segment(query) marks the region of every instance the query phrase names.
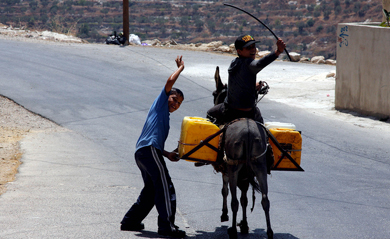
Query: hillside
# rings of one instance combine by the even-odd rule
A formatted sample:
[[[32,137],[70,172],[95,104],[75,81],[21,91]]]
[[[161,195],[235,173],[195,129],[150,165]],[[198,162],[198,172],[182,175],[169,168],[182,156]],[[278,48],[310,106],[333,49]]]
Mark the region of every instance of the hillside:
[[[261,41],[260,50],[267,50],[274,47],[275,42],[273,36],[261,25],[249,16],[237,10],[223,5],[224,1],[249,11],[270,27],[280,37],[284,39],[290,52],[294,51],[308,57],[319,55],[332,59],[336,59],[336,34],[337,24],[341,22],[362,22],[367,21],[380,22],[382,17],[382,9],[381,0],[303,0],[289,1],[285,0],[211,1],[190,0],[184,1],[139,0],[135,1],[130,1],[129,5],[130,19],[130,33],[136,34],[143,40],[156,38],[162,41],[172,39],[179,43],[189,43],[208,42],[220,40],[229,45],[234,42],[235,38],[242,33],[249,33]],[[122,31],[122,1],[97,0],[3,0],[0,3],[0,23],[20,28],[34,30],[45,30],[74,35],[91,42],[104,42],[105,38],[115,30]]]

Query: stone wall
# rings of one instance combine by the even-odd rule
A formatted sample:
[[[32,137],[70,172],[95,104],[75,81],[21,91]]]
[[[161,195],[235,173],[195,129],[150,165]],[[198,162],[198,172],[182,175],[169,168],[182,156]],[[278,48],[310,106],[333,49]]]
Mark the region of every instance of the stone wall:
[[[335,93],[335,107],[339,110],[350,110],[364,114],[379,117],[385,119],[390,116],[390,47],[389,43],[390,35],[390,28],[378,27],[379,23],[371,23],[371,25],[354,23],[343,23],[338,25],[337,34],[338,39],[337,44],[337,57],[336,76],[337,74]]]

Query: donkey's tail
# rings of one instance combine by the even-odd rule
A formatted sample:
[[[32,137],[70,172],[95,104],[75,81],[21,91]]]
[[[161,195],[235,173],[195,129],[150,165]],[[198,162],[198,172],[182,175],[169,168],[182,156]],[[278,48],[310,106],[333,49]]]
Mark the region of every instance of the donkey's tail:
[[[249,181],[253,188],[255,190],[260,193],[261,193],[260,184],[257,182],[254,170],[252,164],[252,160],[256,159],[265,155],[267,150],[265,146],[265,151],[260,155],[253,155],[253,147],[259,147],[259,146],[256,142],[255,144],[254,135],[255,134],[252,130],[251,132],[251,128],[250,124],[254,121],[248,120],[247,121],[247,133],[245,145],[246,163],[246,165],[248,176]],[[255,124],[256,126],[257,128],[257,124]]]
[[[251,212],[253,212],[255,204],[256,197],[255,194],[255,190],[253,186],[252,189],[252,203]]]
[[[246,154],[246,168],[247,170],[249,183],[251,184],[252,188],[252,203],[251,212],[253,212],[255,204],[256,197],[255,196],[255,191],[258,191],[256,192],[261,193],[260,185],[257,181],[255,175],[255,174],[251,165],[252,155],[252,150],[253,146],[252,137],[248,136],[248,140],[246,143],[246,148],[245,146]]]
[[[247,166],[248,168],[248,176],[249,182],[253,188],[253,189],[259,193],[261,193],[260,186],[258,182],[256,180],[254,175],[255,175],[253,171]]]
[[[248,161],[247,160],[246,166],[248,174],[248,178],[250,185],[251,183],[252,189],[252,203],[251,212],[253,212],[255,204],[256,197],[255,196],[255,191],[258,191],[256,192],[261,193],[260,186],[255,177],[253,170]],[[248,158],[248,153],[247,156]]]
[[[260,193],[260,186],[255,177],[255,173],[253,170],[253,166],[252,168],[251,163],[253,155],[252,155],[254,144],[253,140],[253,136],[249,126],[250,120],[247,120],[247,133],[245,145],[246,166],[247,170],[249,183],[252,185],[253,189]]]

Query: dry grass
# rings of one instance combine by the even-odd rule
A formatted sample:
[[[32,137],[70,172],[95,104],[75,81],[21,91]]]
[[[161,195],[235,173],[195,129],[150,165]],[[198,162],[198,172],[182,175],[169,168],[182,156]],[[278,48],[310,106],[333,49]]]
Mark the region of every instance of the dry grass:
[[[18,170],[18,168],[21,163],[22,152],[20,151],[19,142],[27,132],[26,132],[13,128],[2,127],[0,129],[0,173],[0,195],[6,191],[6,184],[15,180],[15,176]]]
[[[27,135],[32,133],[46,131],[52,129],[58,129],[58,125],[29,111],[8,98],[0,96],[0,195],[6,191],[7,183],[14,181],[20,165],[23,154],[19,142]]]

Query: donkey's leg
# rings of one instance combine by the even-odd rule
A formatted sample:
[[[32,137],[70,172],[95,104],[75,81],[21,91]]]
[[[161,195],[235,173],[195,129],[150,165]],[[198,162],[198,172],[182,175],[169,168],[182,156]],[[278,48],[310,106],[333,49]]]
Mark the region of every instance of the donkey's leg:
[[[267,225],[267,233],[268,239],[273,239],[273,231],[271,227],[269,212],[270,204],[267,194],[262,193],[262,199],[261,203],[263,207],[265,213]]]
[[[242,214],[243,216],[242,220],[238,225],[240,228],[240,232],[244,234],[247,234],[249,230],[247,219],[247,215],[246,211],[248,203],[247,193],[249,186],[249,182],[247,178],[244,178],[239,176],[238,181],[238,186],[241,191],[241,196],[240,201],[242,210]],[[240,173],[244,172],[243,171],[242,169]]]
[[[267,173],[266,165],[264,156],[263,159],[264,157],[264,163],[261,163],[261,166],[254,166],[258,169],[254,172],[256,172],[256,176],[260,186],[260,188],[262,195],[262,199],[261,203],[265,214],[267,226],[267,233],[268,239],[273,239],[273,232],[271,227],[269,211],[270,207],[270,203],[268,197]]]
[[[237,183],[238,173],[240,166],[241,165],[233,165],[235,166],[230,165],[228,166],[229,184],[231,195],[231,207],[233,215],[232,226],[233,227],[228,228],[228,232],[229,236],[230,239],[236,239],[237,237],[237,213],[239,205],[239,203],[237,197]]]
[[[229,191],[228,187],[229,179],[226,172],[224,172],[223,174],[222,172],[223,186],[222,191],[223,201],[223,205],[221,218],[221,222],[224,222],[229,220],[228,212],[227,199]]]

